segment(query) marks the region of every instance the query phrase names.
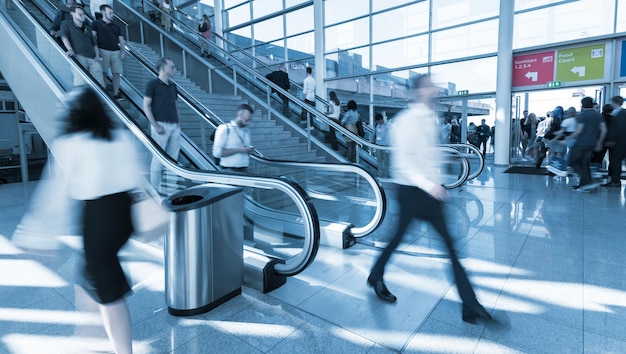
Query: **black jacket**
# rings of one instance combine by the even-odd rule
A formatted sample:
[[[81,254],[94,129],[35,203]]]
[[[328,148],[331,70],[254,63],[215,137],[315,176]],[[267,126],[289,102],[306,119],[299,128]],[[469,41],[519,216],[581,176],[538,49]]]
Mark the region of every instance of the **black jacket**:
[[[288,90],[290,87],[289,78],[287,73],[281,70],[278,70],[266,75],[266,78],[285,90]],[[272,93],[277,91],[273,90],[272,88]]]

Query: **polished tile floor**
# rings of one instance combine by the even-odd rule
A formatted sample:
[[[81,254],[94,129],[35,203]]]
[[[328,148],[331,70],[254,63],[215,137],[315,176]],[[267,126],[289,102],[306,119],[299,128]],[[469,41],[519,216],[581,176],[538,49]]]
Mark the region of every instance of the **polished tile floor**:
[[[132,239],[121,255],[132,283],[134,292],[128,299],[132,314],[135,353],[563,353],[626,353],[626,287],[625,192],[623,188],[599,189],[586,194],[571,191],[574,181],[544,176],[505,174],[503,167],[488,166],[481,176],[459,190],[452,191],[449,206],[450,224],[463,263],[475,285],[478,297],[494,318],[494,322],[473,325],[462,322],[459,303],[439,238],[425,225],[416,223],[387,268],[386,283],[399,300],[392,305],[379,301],[365,283],[371,263],[394,226],[397,207],[391,201],[389,215],[376,234],[346,250],[322,247],[311,267],[268,295],[244,286],[243,294],[203,315],[183,318],[169,316],[165,307],[162,249]],[[72,286],[81,243],[76,237],[62,237],[56,253],[26,253],[9,242],[14,229],[24,211],[24,187],[19,185],[0,185],[0,353],[46,353],[111,352],[97,315],[81,302],[81,293]]]

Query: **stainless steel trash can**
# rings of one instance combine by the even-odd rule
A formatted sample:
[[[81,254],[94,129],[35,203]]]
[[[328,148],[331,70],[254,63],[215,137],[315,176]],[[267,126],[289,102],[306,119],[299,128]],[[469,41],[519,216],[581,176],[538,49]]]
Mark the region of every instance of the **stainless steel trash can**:
[[[176,316],[188,316],[207,312],[224,302],[240,294],[243,281],[243,194],[240,188],[207,184],[197,186],[175,193],[163,201],[163,206],[172,212],[165,240],[165,295],[169,313]]]

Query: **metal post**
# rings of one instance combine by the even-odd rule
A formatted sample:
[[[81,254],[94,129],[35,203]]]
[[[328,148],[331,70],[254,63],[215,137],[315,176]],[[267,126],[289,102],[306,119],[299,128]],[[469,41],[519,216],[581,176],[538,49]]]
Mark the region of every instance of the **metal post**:
[[[182,49],[181,52],[182,52],[183,68],[183,74],[186,78],[187,75],[186,64],[186,53],[185,49]]]
[[[235,66],[233,66],[233,73],[234,91],[234,95],[237,95],[238,90],[237,89],[237,70]]]
[[[271,88],[272,87],[268,86],[267,91],[267,98],[268,116],[268,120],[271,120]]]
[[[160,45],[160,47],[161,57],[165,57],[164,48],[164,38],[162,33],[159,33]]]
[[[208,89],[209,93],[213,93],[212,86],[212,81],[211,68],[207,68],[208,78]]]
[[[500,1],[499,16],[498,46],[497,69],[496,104],[496,136],[494,148],[494,165],[508,165],[510,162],[510,155],[508,152],[510,148],[511,121],[510,117],[511,111],[512,60],[512,50],[514,22],[514,15],[515,1]]]
[[[141,44],[145,44],[144,28],[143,23],[144,22],[140,22],[140,38]],[[128,41],[128,36],[127,39]]]

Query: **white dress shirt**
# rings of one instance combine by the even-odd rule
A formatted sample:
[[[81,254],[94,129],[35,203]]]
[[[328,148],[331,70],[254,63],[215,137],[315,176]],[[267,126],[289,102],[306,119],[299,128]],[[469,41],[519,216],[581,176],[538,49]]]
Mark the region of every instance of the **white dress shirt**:
[[[304,79],[303,86],[303,94],[305,99],[310,101],[315,102],[315,92],[316,80],[310,75],[306,75],[308,76]]]
[[[239,153],[224,157],[222,157],[222,153],[223,149],[232,149],[245,146],[250,147],[251,145],[250,133],[248,127],[240,128],[234,121],[228,122],[230,123],[220,125],[216,130],[212,152],[214,157],[220,158],[220,165],[224,167],[236,167],[234,168],[248,167],[250,158],[248,153]]]
[[[437,185],[442,185],[440,168],[443,156],[441,150],[437,148],[438,140],[438,129],[435,112],[428,106],[422,103],[409,104],[407,109],[400,112],[393,120],[391,132],[391,143],[397,148],[392,152],[391,165],[392,176],[395,183],[405,185],[417,187],[427,192]]]

